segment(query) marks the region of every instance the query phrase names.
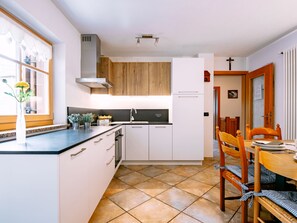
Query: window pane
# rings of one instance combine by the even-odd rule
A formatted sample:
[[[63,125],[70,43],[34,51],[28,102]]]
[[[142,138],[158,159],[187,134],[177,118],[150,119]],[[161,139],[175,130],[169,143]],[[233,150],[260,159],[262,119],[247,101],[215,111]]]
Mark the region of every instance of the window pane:
[[[47,74],[44,74],[24,67],[22,75],[22,79],[30,84],[30,88],[33,92],[33,96],[31,96],[30,101],[26,102],[25,105],[25,109],[27,114],[49,114],[49,79]]]
[[[2,76],[1,78],[0,99],[0,115],[15,115],[17,114],[16,109],[16,101],[13,97],[6,94],[4,92],[12,93],[12,89],[7,86],[6,84],[2,83]],[[6,76],[5,78],[10,86],[14,87],[15,83],[17,82],[15,77],[11,76],[11,77]],[[2,66],[0,64],[0,74],[2,73],[1,70]],[[1,59],[0,61],[1,63]]]
[[[17,56],[17,46],[15,40],[12,38],[10,33],[8,33],[4,35],[0,35],[0,54],[1,54],[13,59],[18,59]]]

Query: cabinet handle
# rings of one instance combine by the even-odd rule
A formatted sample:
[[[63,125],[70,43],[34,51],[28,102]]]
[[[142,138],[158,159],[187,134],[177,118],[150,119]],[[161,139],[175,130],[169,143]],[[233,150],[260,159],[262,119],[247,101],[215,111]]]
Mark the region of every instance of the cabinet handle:
[[[178,96],[178,98],[198,98],[200,96],[189,95],[186,95],[182,96]]]
[[[98,143],[102,141],[104,139],[102,138],[97,139],[99,140],[94,141],[94,143]]]
[[[106,162],[106,166],[107,166],[112,162],[115,157],[114,155],[111,160],[107,163]]]
[[[199,91],[178,91],[178,93],[199,93]]]
[[[86,148],[82,148],[81,150],[76,153],[69,155],[72,157],[74,157],[86,150]]]
[[[142,126],[130,126],[133,128],[142,128]]]
[[[115,145],[114,143],[112,146],[106,149],[106,151],[108,151],[112,149]]]
[[[108,136],[112,136],[110,135],[114,134],[114,131],[108,134],[106,135]]]
[[[155,126],[155,128],[166,128],[166,126]]]

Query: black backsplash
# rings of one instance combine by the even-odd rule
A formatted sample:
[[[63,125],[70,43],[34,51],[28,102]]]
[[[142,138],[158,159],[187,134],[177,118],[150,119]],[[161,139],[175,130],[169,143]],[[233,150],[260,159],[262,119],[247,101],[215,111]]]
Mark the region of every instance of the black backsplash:
[[[112,117],[112,121],[129,121],[130,115],[130,109],[95,109],[83,108],[71,107],[67,107],[67,115],[74,113],[81,113],[79,114],[87,113],[91,113],[99,115],[111,115]],[[160,122],[168,122],[168,109],[137,109],[137,114],[133,109],[133,116],[135,121],[139,121]]]

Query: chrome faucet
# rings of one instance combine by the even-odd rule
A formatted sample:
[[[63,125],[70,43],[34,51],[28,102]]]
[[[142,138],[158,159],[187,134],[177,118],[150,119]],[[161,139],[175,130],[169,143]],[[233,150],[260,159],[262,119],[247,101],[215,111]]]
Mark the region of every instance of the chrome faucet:
[[[133,109],[136,115],[137,114],[137,110],[133,108],[131,108],[130,111],[130,122],[134,121],[133,113]]]

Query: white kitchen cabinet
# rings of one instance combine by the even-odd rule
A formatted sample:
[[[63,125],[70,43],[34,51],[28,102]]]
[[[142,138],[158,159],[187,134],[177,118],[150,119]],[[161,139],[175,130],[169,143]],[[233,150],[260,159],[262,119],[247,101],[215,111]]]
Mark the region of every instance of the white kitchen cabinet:
[[[90,156],[89,149],[90,151],[91,143],[89,142],[85,142],[76,147],[65,152],[60,155],[60,217],[60,222],[64,223],[69,222],[75,223],[88,222],[89,218],[89,212],[88,189],[89,181],[88,172],[89,168],[88,168]]]
[[[149,128],[149,160],[172,160],[172,126],[170,125],[150,125]]]
[[[75,223],[88,222],[88,221],[105,191],[115,172],[115,157],[114,130],[96,137],[65,152],[60,155],[60,222],[65,223],[71,222]]]
[[[114,146],[114,132],[113,130],[105,134],[98,136],[88,142],[90,142],[89,153],[91,154],[89,155],[88,178],[89,183],[88,184],[88,196],[89,212],[89,216],[91,216],[95,209],[98,203],[105,191],[115,172],[115,167],[114,158],[115,153]],[[106,165],[106,164],[110,161],[110,165]],[[112,161],[109,160],[113,159]]]
[[[144,160],[148,160],[148,154],[149,156],[148,147],[148,125],[126,125],[126,160],[129,161],[137,160],[138,161]]]
[[[172,111],[173,129],[173,160],[203,160],[204,156],[204,99],[204,95],[173,95],[173,107]]]
[[[200,58],[174,58],[172,59],[171,70],[172,95],[173,94],[203,94],[204,92],[204,59]]]

